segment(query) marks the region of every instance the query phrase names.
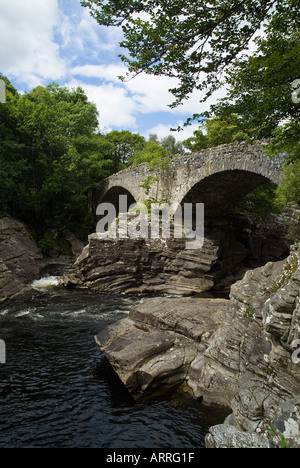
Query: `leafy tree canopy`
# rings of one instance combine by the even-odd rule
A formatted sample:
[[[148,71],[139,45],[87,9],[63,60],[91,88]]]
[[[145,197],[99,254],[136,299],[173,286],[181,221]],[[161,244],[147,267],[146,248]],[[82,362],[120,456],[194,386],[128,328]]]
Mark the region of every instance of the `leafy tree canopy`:
[[[148,142],[140,135],[125,131],[113,131],[107,134],[98,133],[98,113],[95,105],[89,102],[82,88],[70,89],[53,84],[44,87],[40,86],[21,96],[6,78],[1,76],[5,80],[7,89],[7,103],[0,106],[0,174],[1,178],[0,195],[1,212],[11,214],[22,220],[30,226],[45,251],[53,244],[47,230],[55,226],[67,227],[81,238],[94,231],[95,225],[93,201],[97,199],[97,193],[104,178],[134,163],[146,162],[150,165],[163,164],[167,156],[181,148],[173,136],[159,142],[157,137]]]
[[[121,27],[124,34],[124,40],[120,45],[128,51],[121,58],[128,66],[130,75],[144,72],[156,75],[164,75],[177,78],[179,85],[172,90],[175,97],[174,106],[178,105],[196,89],[203,91],[204,100],[221,85],[222,73],[234,64],[244,50],[248,47],[251,40],[264,24],[270,25],[282,21],[282,16],[292,19],[299,14],[299,0],[210,0],[173,0],[87,0],[81,2],[83,6],[88,7],[92,15],[100,25]]]
[[[132,165],[136,165],[144,163],[148,164],[148,166],[154,169],[158,167],[163,166],[169,161],[170,156],[177,154],[184,153],[184,147],[181,142],[177,142],[174,136],[170,135],[160,140],[158,138],[156,134],[150,134],[148,143],[145,140],[143,145],[136,149],[132,161]]]
[[[266,30],[264,37],[257,39],[257,51],[250,57],[245,57],[237,62],[227,74],[228,95],[216,105],[212,107],[212,111],[215,115],[224,119],[234,113],[239,115],[249,130],[251,138],[274,138],[269,148],[269,156],[284,151],[289,152],[291,161],[300,157],[300,149],[299,145],[300,135],[300,105],[292,96],[293,89],[292,84],[297,83],[300,76],[300,65],[299,61],[300,53],[300,11],[298,2],[290,1],[290,10],[283,4],[273,17],[272,21]]]
[[[151,167],[155,167],[156,164],[161,161],[168,157],[168,154],[165,148],[158,143],[159,142],[150,141],[145,143],[144,148],[136,152],[133,161],[133,166],[143,163],[147,163]]]
[[[85,223],[86,233],[91,229],[89,208],[91,191],[105,177],[111,174],[110,149],[97,133],[98,123],[98,113],[95,105],[89,102],[83,90],[79,88],[71,90],[52,84],[46,87],[39,87],[24,95],[20,96],[7,80],[7,103],[0,106],[0,156],[1,188],[0,193],[1,209],[16,216],[28,224],[38,233],[58,223],[75,230]]]
[[[133,162],[134,157],[135,153],[143,148],[145,143],[145,139],[141,135],[125,130],[121,131],[112,131],[105,136],[106,140],[112,145],[111,157],[113,161],[113,169],[115,173],[125,168]]]

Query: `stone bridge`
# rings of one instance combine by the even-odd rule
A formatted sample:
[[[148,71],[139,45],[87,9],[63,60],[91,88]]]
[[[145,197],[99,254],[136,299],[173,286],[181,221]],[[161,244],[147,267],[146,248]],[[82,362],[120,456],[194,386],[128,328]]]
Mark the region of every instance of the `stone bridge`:
[[[271,160],[265,156],[263,151],[266,141],[258,141],[251,144],[246,142],[219,146],[196,153],[176,156],[172,157],[169,165],[158,173],[151,171],[147,165],[143,164],[122,171],[105,180],[100,201],[113,203],[118,208],[119,195],[128,195],[128,204],[143,202],[146,199],[152,198],[158,201],[163,200],[170,204],[197,203],[204,203],[206,215],[220,213],[225,213],[233,209],[239,201],[256,188],[270,181],[278,185],[281,178],[281,170],[285,157],[281,155]],[[158,180],[153,181],[149,191],[141,187],[143,183],[150,175]]]
[[[184,239],[171,238],[137,238],[123,237],[115,239],[100,239],[96,233],[90,236],[88,245],[77,262],[78,276],[83,284],[95,289],[134,292],[161,292],[169,294],[189,295],[214,290],[228,293],[232,284],[243,277],[246,271],[284,258],[288,255],[290,245],[286,238],[286,227],[282,221],[271,215],[258,223],[254,217],[235,213],[233,209],[243,197],[259,186],[269,181],[279,185],[285,154],[271,160],[264,156],[264,142],[224,145],[192,154],[174,156],[166,167],[158,173],[151,172],[148,166],[144,164],[127,169],[105,180],[99,202],[112,203],[122,213],[126,208],[122,202],[121,211],[119,205],[119,195],[128,195],[128,205],[151,198],[158,200],[167,200],[176,210],[179,204],[197,202],[205,204],[205,231],[203,248],[189,250]],[[151,176],[157,179],[152,183],[149,191],[142,187],[144,181]]]

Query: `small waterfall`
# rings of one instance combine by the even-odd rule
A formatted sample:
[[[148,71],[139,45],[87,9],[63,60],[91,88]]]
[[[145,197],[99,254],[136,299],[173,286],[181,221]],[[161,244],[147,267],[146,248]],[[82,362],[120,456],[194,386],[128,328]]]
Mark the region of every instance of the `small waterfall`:
[[[41,273],[41,278],[32,282],[32,288],[39,291],[46,290],[52,290],[60,288],[64,273],[72,267],[72,263],[68,261],[49,261]]]

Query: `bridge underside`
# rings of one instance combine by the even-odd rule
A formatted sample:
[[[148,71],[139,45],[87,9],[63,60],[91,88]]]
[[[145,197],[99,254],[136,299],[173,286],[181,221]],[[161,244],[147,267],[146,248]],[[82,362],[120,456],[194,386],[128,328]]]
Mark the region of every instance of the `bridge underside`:
[[[101,199],[101,203],[111,203],[116,208],[116,212],[118,216],[120,212],[124,212],[128,211],[130,206],[136,203],[136,201],[133,195],[128,190],[123,187],[119,186],[115,186],[111,188],[110,188]],[[125,210],[120,205],[120,196],[124,194],[127,198]]]
[[[183,199],[181,204],[188,203],[204,203],[206,216],[213,217],[231,212],[244,197],[258,187],[271,181],[264,176],[246,171],[238,170],[234,170],[232,171],[225,171],[209,176],[193,186]]]

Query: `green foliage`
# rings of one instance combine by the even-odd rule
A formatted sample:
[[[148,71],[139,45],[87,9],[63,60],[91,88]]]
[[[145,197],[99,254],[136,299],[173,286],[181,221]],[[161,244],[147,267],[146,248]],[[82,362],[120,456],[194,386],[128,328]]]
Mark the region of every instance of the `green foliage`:
[[[132,164],[135,157],[136,152],[142,150],[145,143],[145,139],[141,135],[129,132],[130,131],[113,131],[107,134],[105,137],[107,141],[111,146],[111,158],[113,162],[113,171],[117,172],[123,169]]]
[[[143,163],[147,163],[147,164],[151,169],[155,169],[157,165],[162,162],[168,158],[168,153],[166,149],[158,143],[151,141],[145,143],[143,149],[136,151],[133,160],[133,166]]]
[[[145,179],[144,179],[142,183],[139,187],[145,189],[147,195],[149,194],[152,184],[158,182],[158,178],[157,177],[149,176]]]
[[[19,218],[31,226],[40,240],[42,251],[47,251],[49,239],[44,237],[47,228],[56,225],[62,225],[86,235],[90,232],[91,226],[90,216],[92,191],[98,186],[102,179],[112,173],[111,147],[101,135],[97,134],[98,122],[98,113],[94,104],[89,103],[84,91],[80,88],[71,90],[52,84],[46,87],[39,87],[22,96],[18,95],[7,79],[7,103],[0,106],[0,164],[1,184],[0,195],[1,209]]]
[[[17,121],[13,113],[14,103],[19,97],[17,92],[6,79],[0,74],[0,78],[4,79],[6,83],[7,93],[7,103],[4,105],[0,105],[0,176],[1,180],[0,199],[1,210],[5,211],[9,211],[10,207],[22,202],[26,192],[21,176],[27,172],[28,168],[27,162],[23,156],[23,145],[16,130]]]
[[[53,238],[48,234],[45,234],[42,238],[38,243],[38,246],[42,254],[46,256],[50,253],[48,252],[55,247],[55,242]]]
[[[146,163],[151,169],[155,170],[159,166],[160,168],[167,165],[169,161],[170,156],[177,154],[184,154],[184,147],[181,142],[177,142],[175,138],[171,135],[159,141],[157,135],[153,134],[149,138],[149,142],[146,142],[136,150],[133,157],[132,164],[134,166],[142,163]]]
[[[264,421],[264,425],[262,428],[262,433],[267,432],[270,436],[274,444],[275,443],[279,449],[287,449],[288,447],[287,441],[284,436],[277,428],[275,430],[273,427],[273,420],[272,419]]]
[[[177,78],[179,85],[171,91],[175,97],[174,105],[178,105],[196,89],[204,91],[206,99],[221,83],[221,73],[229,66],[247,46],[255,33],[259,30],[265,20],[269,21],[281,7],[290,8],[291,0],[249,0],[245,1],[223,0],[208,2],[204,0],[178,0],[174,1],[156,0],[85,0],[80,3],[90,9],[91,13],[100,25],[122,27],[124,37],[121,46],[127,50],[122,59],[129,69],[129,73],[137,74],[143,72],[155,75],[164,75]],[[294,10],[298,6],[295,0]]]
[[[288,151],[292,160],[299,159],[299,135],[300,105],[292,101],[292,83],[300,77],[299,59],[300,51],[300,42],[299,38],[300,18],[299,2],[292,0],[286,0],[277,4],[277,8],[274,12],[263,37],[256,38],[257,51],[251,56],[247,56],[235,62],[234,66],[227,70],[226,81],[229,87],[227,96],[211,109],[217,116],[223,118],[234,113],[239,116],[250,131],[251,139],[274,138],[267,152],[269,156]]]
[[[250,132],[242,118],[235,114],[232,114],[224,117],[216,117],[203,121],[198,130],[194,131],[194,136],[184,141],[183,144],[186,148],[192,151],[197,151],[217,146],[222,144],[226,144],[238,141],[250,140]]]
[[[277,188],[277,201],[280,206],[284,206],[288,204],[293,204],[295,205],[300,204],[300,162],[299,160],[291,164],[286,165],[283,171],[283,177],[281,185]]]
[[[177,142],[174,136],[170,135],[168,137],[164,138],[160,141],[160,145],[165,148],[165,149],[169,155],[184,154],[184,146],[182,142]]]
[[[278,126],[272,133],[273,138],[267,148],[266,153],[267,156],[272,157],[275,155],[282,153],[287,153],[289,161],[293,162],[300,161],[300,123],[297,121],[291,121],[291,122]]]
[[[169,154],[180,149],[174,137],[169,137],[160,144],[155,136],[154,141],[146,142],[143,136],[126,131],[113,131],[107,134],[98,133],[98,113],[95,105],[89,102],[83,90],[79,88],[70,90],[55,84],[36,88],[21,97],[7,79],[1,76],[6,81],[7,91],[7,103],[0,106],[0,174],[1,178],[0,197],[1,212],[12,214],[28,224],[38,240],[41,251],[46,254],[54,247],[53,242],[48,233],[48,229],[54,227],[66,227],[82,240],[95,228],[94,208],[93,201],[104,178],[134,163],[145,162],[155,170],[161,170],[166,166]],[[150,186],[154,183],[153,179],[145,181],[145,186]]]
[[[239,204],[236,208],[236,212],[239,213],[254,215],[261,219],[272,213],[276,214],[280,214],[280,209],[277,202],[276,194],[277,186],[271,182],[266,184],[259,187],[245,197]]]

